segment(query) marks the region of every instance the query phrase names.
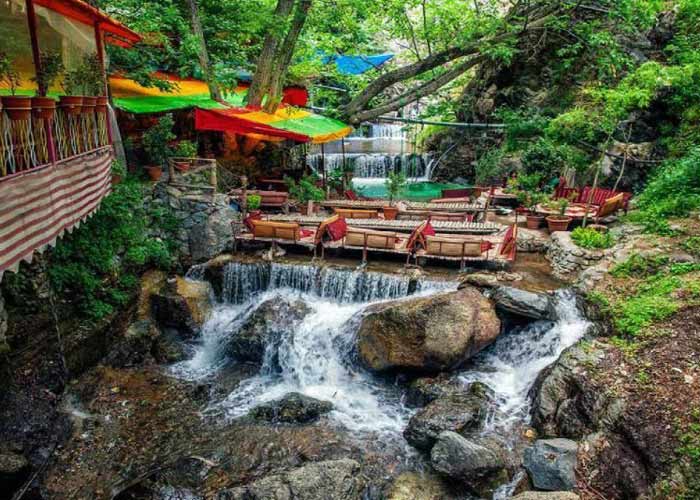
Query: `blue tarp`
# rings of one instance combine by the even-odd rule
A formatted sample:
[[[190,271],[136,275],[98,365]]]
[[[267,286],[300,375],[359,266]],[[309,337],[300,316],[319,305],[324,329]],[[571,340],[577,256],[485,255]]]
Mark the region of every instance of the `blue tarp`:
[[[344,74],[359,75],[382,65],[394,57],[394,54],[388,53],[373,55],[356,55],[352,56],[346,55],[342,55],[328,56],[324,58],[324,63],[335,62],[340,73]]]

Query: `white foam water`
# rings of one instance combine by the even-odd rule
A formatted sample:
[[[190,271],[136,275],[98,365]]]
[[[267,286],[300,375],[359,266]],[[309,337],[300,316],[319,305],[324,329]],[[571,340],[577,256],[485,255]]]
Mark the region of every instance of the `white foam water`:
[[[364,310],[370,305],[381,301],[398,299],[416,294],[427,295],[456,289],[456,282],[412,281],[402,276],[299,265],[275,264],[232,264],[225,269],[222,299],[203,328],[201,339],[192,358],[170,368],[176,376],[192,380],[210,377],[232,361],[225,356],[226,344],[260,305],[268,301],[303,301],[311,311],[274,346],[275,352],[267,352],[259,374],[245,380],[222,401],[218,402],[208,410],[232,418],[243,415],[260,403],[279,398],[290,392],[297,392],[334,403],[333,419],[350,431],[389,433],[395,437],[401,434],[412,412],[401,404],[400,389],[366,372],[353,359],[355,336]],[[528,421],[531,403],[528,394],[540,372],[558,358],[561,353],[584,335],[589,325],[578,310],[574,294],[561,290],[556,297],[557,321],[539,321],[503,334],[495,343],[475,358],[469,368],[459,375],[465,384],[480,381],[495,391],[495,402],[487,422],[486,432],[503,432]],[[281,326],[285,326],[286,318],[279,318]]]
[[[476,357],[469,369],[461,374],[461,378],[465,383],[482,382],[495,392],[495,405],[487,421],[485,432],[502,432],[519,423],[528,423],[531,404],[528,394],[541,371],[556,361],[564,350],[573,345],[584,336],[590,325],[577,306],[574,294],[568,290],[561,290],[556,293],[555,302],[556,321],[538,321],[500,336],[493,345]]]

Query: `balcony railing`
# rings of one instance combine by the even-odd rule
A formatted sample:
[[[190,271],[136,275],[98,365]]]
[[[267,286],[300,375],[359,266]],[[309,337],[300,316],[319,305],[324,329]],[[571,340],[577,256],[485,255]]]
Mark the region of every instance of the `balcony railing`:
[[[74,108],[57,107],[51,118],[42,117],[34,111],[30,116],[10,116],[6,110],[0,111],[0,182],[7,178],[26,173],[49,164],[60,162],[110,145],[107,109],[104,105],[98,106],[90,104]]]

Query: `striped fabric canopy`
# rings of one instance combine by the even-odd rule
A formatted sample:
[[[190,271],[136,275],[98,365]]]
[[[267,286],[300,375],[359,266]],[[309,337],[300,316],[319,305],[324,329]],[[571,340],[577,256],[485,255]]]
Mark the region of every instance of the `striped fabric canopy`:
[[[195,123],[197,130],[227,132],[254,136],[260,139],[273,141],[289,139],[297,142],[318,144],[338,140],[350,134],[353,129],[341,121],[318,115],[295,106],[305,106],[308,97],[306,90],[296,87],[287,88],[284,92],[283,104],[274,115],[259,110],[243,107],[248,90],[248,86],[239,86],[236,90],[225,97],[226,104],[210,99],[208,85],[203,81],[192,79],[181,79],[167,74],[157,74],[159,78],[171,81],[176,87],[167,93],[156,88],[147,88],[130,79],[114,76],[110,78],[110,82],[114,103],[117,108],[130,113],[157,113],[183,109],[196,108]]]

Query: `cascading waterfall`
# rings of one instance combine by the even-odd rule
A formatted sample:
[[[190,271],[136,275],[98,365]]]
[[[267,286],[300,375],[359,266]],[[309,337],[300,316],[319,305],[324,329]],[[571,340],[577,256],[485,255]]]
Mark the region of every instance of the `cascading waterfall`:
[[[214,404],[208,411],[232,418],[241,416],[260,403],[279,398],[290,392],[299,392],[335,404],[331,417],[351,432],[383,432],[399,437],[412,412],[401,404],[401,389],[367,373],[353,359],[355,337],[364,309],[376,302],[403,298],[416,294],[427,295],[456,289],[456,282],[416,280],[403,276],[318,266],[269,263],[230,263],[225,267],[221,300],[203,329],[201,340],[192,358],[172,366],[173,373],[188,380],[211,376],[230,362],[225,355],[227,342],[262,304],[270,301],[295,303],[301,299],[309,311],[291,330],[287,318],[279,318],[282,337],[266,355],[259,374],[245,380],[223,400]],[[528,393],[542,369],[554,362],[562,352],[583,336],[589,325],[577,307],[575,298],[570,291],[559,291],[556,296],[557,321],[538,321],[505,333],[492,345],[475,358],[459,376],[465,385],[479,380],[493,390],[496,398],[484,432],[504,432],[519,424],[528,423],[530,404]]]
[[[308,156],[307,160],[309,167],[318,173],[322,172],[322,162],[324,163],[326,172],[329,174],[335,170],[343,168],[345,163],[353,169],[353,175],[358,178],[378,179],[387,177],[389,173],[393,171],[403,173],[407,178],[416,179],[424,179],[428,174],[428,166],[432,159],[426,154],[407,153],[401,154],[373,153],[349,153],[345,155],[337,153],[328,153],[324,155],[316,153]]]
[[[528,423],[531,403],[528,394],[540,372],[558,359],[562,352],[582,338],[590,326],[578,308],[574,294],[569,290],[559,290],[556,295],[556,321],[536,321],[522,328],[518,328],[499,337],[493,345],[477,356],[469,370],[460,376],[465,383],[479,381],[491,388],[495,394],[495,406],[487,422],[486,433],[507,430],[517,423]]]

